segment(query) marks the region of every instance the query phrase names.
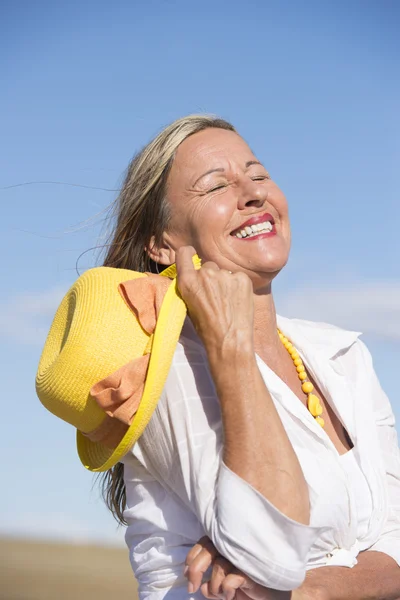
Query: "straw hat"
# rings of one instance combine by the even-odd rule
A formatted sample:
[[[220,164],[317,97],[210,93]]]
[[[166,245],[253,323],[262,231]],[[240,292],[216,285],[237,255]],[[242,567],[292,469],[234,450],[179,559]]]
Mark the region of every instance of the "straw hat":
[[[165,277],[121,269],[101,267],[88,270],[75,282],[62,301],[56,313],[41,356],[36,379],[37,394],[45,407],[57,416],[76,427],[78,454],[84,466],[92,471],[105,471],[114,465],[127,453],[143,432],[156,406],[166,380],[187,311],[177,289],[176,268],[174,264],[161,274]],[[196,256],[193,261],[196,268],[200,268],[200,259]]]

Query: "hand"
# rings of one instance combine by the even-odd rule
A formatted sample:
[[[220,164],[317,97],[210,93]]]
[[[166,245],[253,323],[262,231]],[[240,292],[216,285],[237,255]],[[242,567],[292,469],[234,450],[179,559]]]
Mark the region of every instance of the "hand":
[[[254,312],[253,289],[250,278],[242,272],[234,273],[221,269],[213,262],[205,262],[200,270],[196,270],[193,265],[192,257],[195,253],[194,247],[186,246],[179,249],[176,254],[177,278],[180,293],[188,308],[190,317],[207,350],[219,350],[223,344],[228,348],[231,343],[233,348],[237,348],[239,344],[253,343],[253,330]]]
[[[226,600],[286,600],[309,600],[306,596],[293,597],[290,592],[284,592],[266,588],[256,583],[243,573],[236,569],[231,563],[221,556],[209,538],[203,536],[189,552],[186,558],[185,576],[188,580],[188,593],[196,593],[200,587],[203,596],[211,600],[222,599]],[[212,564],[211,579],[207,582],[201,583],[205,573]]]
[[[189,552],[186,559],[185,575],[188,579],[188,593],[196,593],[200,587],[203,596],[211,600],[221,599],[228,600],[330,600],[329,590],[322,585],[310,583],[307,579],[299,589],[288,592],[279,591],[264,587],[251,580],[248,576],[236,569],[231,563],[221,556],[209,538],[203,536]],[[211,580],[201,583],[205,573],[212,564]]]

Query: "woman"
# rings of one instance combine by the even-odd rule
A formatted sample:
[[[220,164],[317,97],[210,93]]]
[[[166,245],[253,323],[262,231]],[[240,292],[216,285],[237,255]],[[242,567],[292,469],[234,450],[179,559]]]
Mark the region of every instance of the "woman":
[[[358,334],[322,324],[277,318],[270,286],[287,262],[290,248],[290,226],[286,199],[252,151],[229,123],[209,116],[189,116],[173,123],[156,137],[131,163],[117,206],[117,222],[104,265],[157,272],[176,261],[179,289],[189,311],[161,399],[143,435],[115,469],[109,472],[105,483],[109,506],[128,523],[126,539],[142,599],[202,597],[198,589],[203,571],[214,563],[212,580],[201,588],[205,595],[275,598],[301,598],[400,598],[400,462],[392,410],[376,379],[370,356]],[[202,260],[202,268],[195,271],[191,258],[196,251]],[[200,537],[200,544],[189,550]]]

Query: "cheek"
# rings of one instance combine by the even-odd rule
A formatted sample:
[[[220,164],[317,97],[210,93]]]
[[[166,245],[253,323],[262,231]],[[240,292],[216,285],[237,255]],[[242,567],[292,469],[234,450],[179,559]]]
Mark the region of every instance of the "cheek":
[[[270,202],[274,207],[279,216],[279,219],[284,232],[285,230],[290,237],[290,228],[289,209],[287,201],[285,196],[278,187],[275,192],[271,195]]]
[[[213,202],[209,202],[206,207],[205,205],[204,212],[202,218],[207,220],[210,224],[214,223],[224,227],[224,229],[231,218],[232,212],[231,204],[227,198],[223,198],[221,194],[221,198],[215,197]]]
[[[281,216],[288,216],[288,204],[285,196],[278,186],[273,186],[276,188],[272,191],[270,200]]]
[[[190,223],[192,234],[199,238],[208,238],[218,236],[225,232],[227,225],[231,218],[231,210],[227,202],[222,198],[214,197],[211,201],[199,202],[190,214]]]

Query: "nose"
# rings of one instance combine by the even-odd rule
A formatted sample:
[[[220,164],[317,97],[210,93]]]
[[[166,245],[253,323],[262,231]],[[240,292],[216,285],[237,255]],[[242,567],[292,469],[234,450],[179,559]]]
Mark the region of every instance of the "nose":
[[[254,181],[250,179],[246,178],[243,182],[240,191],[238,201],[238,208],[242,209],[253,206],[258,208],[262,207],[265,201],[268,194],[264,186],[260,185],[260,181]]]

